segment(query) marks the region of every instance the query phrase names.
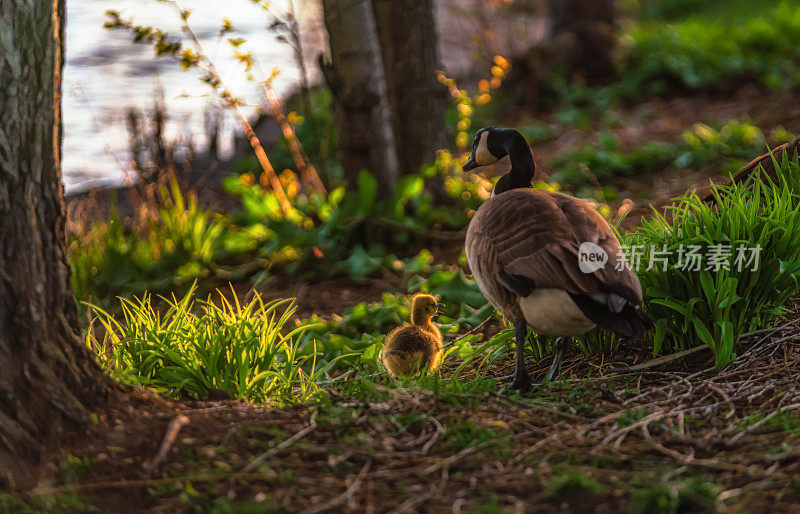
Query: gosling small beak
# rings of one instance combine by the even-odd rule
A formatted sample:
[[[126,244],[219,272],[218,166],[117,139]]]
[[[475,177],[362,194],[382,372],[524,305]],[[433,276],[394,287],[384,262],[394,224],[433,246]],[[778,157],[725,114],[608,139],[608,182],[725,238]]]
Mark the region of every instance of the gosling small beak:
[[[467,162],[463,165],[462,169],[465,173],[466,172],[470,171],[478,167],[478,164],[476,163],[474,154],[472,155],[471,155]]]

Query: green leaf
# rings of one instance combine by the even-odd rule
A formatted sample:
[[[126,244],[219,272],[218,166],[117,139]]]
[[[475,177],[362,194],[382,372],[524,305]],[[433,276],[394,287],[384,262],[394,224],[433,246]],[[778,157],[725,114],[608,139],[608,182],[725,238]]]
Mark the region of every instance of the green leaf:
[[[403,177],[398,183],[395,190],[395,201],[402,204],[403,203],[410,199],[420,195],[423,191],[424,187],[424,181],[421,176],[413,175],[409,175]]]
[[[378,343],[374,343],[366,348],[361,355],[360,360],[363,362],[373,361],[376,360],[380,351],[384,344]]]
[[[663,318],[656,321],[654,329],[653,354],[654,357],[658,356],[661,350],[662,345],[664,340],[666,336],[666,331],[668,319]]]
[[[336,269],[341,272],[351,277],[358,278],[364,277],[381,267],[382,262],[382,258],[378,256],[373,256],[367,253],[362,246],[358,246],[347,259],[341,261],[336,264]]]
[[[468,280],[461,270],[454,272],[445,272],[450,274],[448,279],[438,285],[432,286],[429,291],[432,294],[439,295],[440,301],[446,304],[450,303],[463,304],[474,306],[485,306],[486,300],[474,281]]]
[[[713,337],[711,333],[704,323],[700,319],[696,318],[692,320],[694,325],[695,331],[698,336],[706,345],[710,347],[715,355],[717,354],[717,348]]]
[[[371,214],[374,210],[377,199],[378,184],[375,178],[366,170],[361,170],[358,177],[358,190],[361,210],[362,215]]]

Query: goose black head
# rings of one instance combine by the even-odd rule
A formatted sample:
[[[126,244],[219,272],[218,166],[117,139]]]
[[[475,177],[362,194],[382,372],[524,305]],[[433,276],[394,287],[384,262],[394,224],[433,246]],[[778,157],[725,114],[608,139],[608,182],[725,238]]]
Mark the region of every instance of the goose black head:
[[[490,165],[495,163],[507,154],[503,149],[502,144],[503,138],[502,129],[495,127],[486,127],[477,131],[473,144],[472,153],[469,159],[463,167],[463,171],[471,171],[477,167]]]
[[[509,156],[511,163],[511,170],[502,177],[495,187],[493,195],[510,189],[522,187],[530,187],[535,171],[535,165],[532,152],[523,135],[514,129],[494,127],[486,127],[481,129],[476,133],[471,156],[462,168],[465,172],[470,171],[478,167],[494,164],[505,156]]]

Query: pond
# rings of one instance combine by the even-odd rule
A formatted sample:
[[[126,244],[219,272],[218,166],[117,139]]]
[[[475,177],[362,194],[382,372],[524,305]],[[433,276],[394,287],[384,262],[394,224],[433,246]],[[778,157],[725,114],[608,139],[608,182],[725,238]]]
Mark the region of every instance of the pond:
[[[123,183],[130,170],[126,121],[127,109],[151,110],[155,101],[157,87],[162,89],[167,109],[166,138],[190,137],[198,149],[205,147],[204,113],[216,104],[208,86],[200,82],[198,70],[182,71],[174,58],[154,58],[151,47],[133,44],[131,35],[125,31],[103,29],[106,9],[120,10],[125,18],[133,17],[137,24],[153,25],[177,36],[180,32],[179,19],[173,5],[153,0],[67,0],[66,62],[63,83],[63,118],[64,122],[63,175],[67,191],[77,191],[94,185]],[[277,40],[276,33],[267,29],[275,14],[285,13],[289,0],[279,0],[271,2],[271,12],[266,12],[248,0],[219,1],[215,0],[186,0],[181,7],[193,10],[189,21],[229,87],[248,103],[245,112],[252,113],[263,97],[256,82],[246,82],[243,66],[233,57],[233,48],[218,34],[223,18],[229,18],[236,29],[235,36],[247,38],[245,49],[251,51],[267,76],[275,66],[281,68],[274,84],[279,93],[291,90],[299,81],[299,71],[288,45]],[[313,61],[324,43],[317,3],[300,1],[296,3],[308,50],[307,61]],[[224,117],[222,129],[221,154],[230,150],[235,127],[230,115]]]

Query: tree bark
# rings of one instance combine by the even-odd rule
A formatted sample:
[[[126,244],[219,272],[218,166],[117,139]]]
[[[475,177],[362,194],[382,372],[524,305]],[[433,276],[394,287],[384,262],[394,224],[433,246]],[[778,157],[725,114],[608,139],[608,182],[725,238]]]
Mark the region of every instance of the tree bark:
[[[422,165],[432,162],[437,150],[446,147],[445,119],[446,89],[437,82],[436,74],[441,68],[438,50],[433,0],[372,0],[378,36],[380,42],[399,164],[401,174],[418,173]]]
[[[398,179],[397,157],[387,97],[382,61],[370,0],[323,0],[323,11],[329,39],[331,63],[320,63],[327,83],[333,94],[341,161],[349,184],[355,188],[360,170],[368,169],[375,175],[381,185],[380,192],[385,197],[393,191]]]
[[[557,60],[566,64],[567,71],[574,75],[582,76],[588,83],[592,84],[605,81],[614,76],[613,52],[616,40],[614,33],[616,22],[615,0],[549,0],[551,15],[550,33],[557,53]]]
[[[61,130],[61,75],[63,60],[64,0],[0,0],[0,178],[0,481],[19,486],[30,480],[32,467],[41,460],[44,449],[61,429],[87,422],[89,407],[111,389],[111,381],[99,369],[80,339],[76,303],[70,287],[70,273],[66,257],[65,212],[60,171]]]

